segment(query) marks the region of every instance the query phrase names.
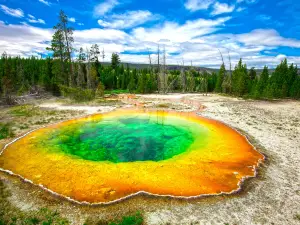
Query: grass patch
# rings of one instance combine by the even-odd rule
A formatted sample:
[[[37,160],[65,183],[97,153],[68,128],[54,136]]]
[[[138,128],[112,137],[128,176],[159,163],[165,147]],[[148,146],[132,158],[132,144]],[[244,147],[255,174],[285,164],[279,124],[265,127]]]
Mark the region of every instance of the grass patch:
[[[161,104],[157,104],[156,107],[159,108],[169,108],[169,104],[165,103],[159,103]]]
[[[125,94],[130,93],[129,90],[106,90],[105,89],[104,94]]]
[[[294,219],[298,220],[299,222],[300,220],[300,214],[296,214],[294,217]]]
[[[13,130],[12,132],[11,124],[9,123],[0,123],[0,140],[3,139],[10,137],[13,137],[14,135]]]
[[[36,107],[32,105],[22,105],[20,106],[16,106],[11,108],[10,113],[11,115],[19,117],[24,116],[28,117],[32,116],[36,113],[37,107]]]
[[[73,88],[61,85],[60,88],[61,92],[64,97],[69,98],[75,101],[76,102],[82,102],[91,101],[95,99],[95,91],[90,89]]]
[[[11,195],[11,194],[7,189],[4,184],[2,180],[0,180],[0,225],[61,225],[67,225],[71,223],[67,219],[62,217],[58,212],[45,208],[38,210],[25,212],[14,206],[11,203],[8,199]],[[93,218],[90,218],[85,221],[84,225],[144,225],[144,220],[142,215],[140,212],[136,212],[135,214],[124,216],[120,219],[115,219],[101,220]]]
[[[142,225],[143,223],[143,218],[140,212],[138,212],[134,215],[128,216],[124,216],[120,221],[109,223],[109,225]]]
[[[110,106],[121,105],[122,103],[122,102],[116,99],[107,99],[103,98],[101,99],[97,99],[95,102],[95,103],[106,106]]]
[[[25,129],[29,129],[29,128],[28,124],[21,124],[19,127],[19,129],[24,130]]]
[[[29,105],[22,105],[13,107],[9,110],[9,114],[16,117],[25,117],[42,116],[50,116],[58,114],[60,112],[53,110],[43,110],[38,107],[39,106]]]
[[[67,219],[61,217],[58,212],[49,210],[50,209],[43,208],[39,210],[35,211],[26,212],[26,213],[17,208],[13,206],[7,198],[11,195],[5,187],[4,183],[0,179],[0,203],[1,201],[0,208],[0,225],[24,225],[22,224],[31,225],[68,225],[69,223]]]
[[[119,220],[110,221],[108,220],[94,220],[90,218],[85,221],[84,225],[140,225],[144,224],[144,220],[142,215],[140,212],[136,212],[136,213],[132,215],[124,216]]]

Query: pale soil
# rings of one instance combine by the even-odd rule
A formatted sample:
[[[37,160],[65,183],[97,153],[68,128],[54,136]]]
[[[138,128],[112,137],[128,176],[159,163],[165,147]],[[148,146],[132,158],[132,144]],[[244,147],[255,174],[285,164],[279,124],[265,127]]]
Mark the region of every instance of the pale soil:
[[[139,95],[133,99],[123,99],[124,107],[164,107],[181,111],[196,111],[200,115],[218,120],[243,131],[251,137],[252,143],[258,146],[259,151],[266,155],[267,160],[259,171],[259,176],[246,182],[241,193],[230,196],[219,196],[186,201],[166,198],[158,198],[139,196],[113,205],[93,207],[77,205],[52,196],[52,195],[8,175],[0,173],[0,177],[13,194],[10,199],[13,204],[25,210],[47,207],[57,210],[74,224],[82,224],[87,217],[107,218],[114,217],[138,210],[143,211],[147,224],[239,224],[262,224],[284,224],[291,225],[300,223],[295,217],[300,211],[300,102],[294,101],[275,101],[271,102],[243,100],[234,98],[215,95],[206,96],[194,94],[172,94],[170,95]],[[53,102],[45,102],[40,106],[62,110],[81,110],[82,115],[113,110],[115,106],[84,106],[64,105]]]
[[[110,106],[80,106],[65,105],[61,103],[46,103],[38,105],[43,108],[48,108],[58,110],[64,110],[79,111],[83,111],[87,114],[103,113],[112,111],[112,110],[116,109],[116,107]]]

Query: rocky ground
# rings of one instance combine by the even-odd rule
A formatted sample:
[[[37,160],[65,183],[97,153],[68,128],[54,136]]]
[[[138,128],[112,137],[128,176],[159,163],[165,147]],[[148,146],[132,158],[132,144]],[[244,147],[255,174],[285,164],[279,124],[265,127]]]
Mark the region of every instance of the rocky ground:
[[[247,181],[240,193],[229,196],[220,196],[189,200],[178,200],[166,198],[157,198],[146,196],[138,196],[113,205],[92,207],[73,204],[63,199],[59,199],[31,185],[4,173],[0,173],[0,178],[4,181],[5,185],[13,194],[9,199],[12,204],[25,211],[45,207],[58,210],[61,214],[69,219],[72,224],[82,224],[87,217],[111,218],[138,210],[142,211],[147,224],[259,224],[300,224],[300,102],[287,100],[283,101],[251,101],[216,95],[182,94],[173,94],[169,95],[144,95],[132,96],[124,95],[116,96],[110,101],[101,102],[85,105],[72,104],[55,100],[39,101],[39,109],[48,111],[47,120],[34,117],[27,123],[25,128],[17,130],[17,136],[39,125],[36,121],[42,121],[43,125],[88,114],[105,112],[122,107],[141,107],[183,111],[195,111],[200,115],[221,121],[239,130],[247,135],[253,143],[267,158],[266,162],[260,168],[258,177]],[[1,120],[8,120],[13,118],[4,113],[6,109],[1,109]],[[2,145],[10,140],[0,141]],[[49,113],[53,109],[55,113]]]

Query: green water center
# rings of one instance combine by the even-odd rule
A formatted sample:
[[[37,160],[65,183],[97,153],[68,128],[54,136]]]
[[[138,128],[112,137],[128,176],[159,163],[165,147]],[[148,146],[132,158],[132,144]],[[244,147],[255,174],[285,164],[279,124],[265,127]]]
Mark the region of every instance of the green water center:
[[[104,119],[97,121],[91,121],[83,123],[73,124],[62,128],[52,133],[48,140],[52,145],[59,146],[59,149],[68,154],[79,157],[83,159],[95,161],[108,161],[116,163],[121,162],[148,161],[159,161],[171,158],[186,151],[194,140],[192,133],[187,127],[182,127],[177,125],[165,124],[161,122],[153,120],[149,118],[140,116],[130,117],[122,117],[110,119]]]

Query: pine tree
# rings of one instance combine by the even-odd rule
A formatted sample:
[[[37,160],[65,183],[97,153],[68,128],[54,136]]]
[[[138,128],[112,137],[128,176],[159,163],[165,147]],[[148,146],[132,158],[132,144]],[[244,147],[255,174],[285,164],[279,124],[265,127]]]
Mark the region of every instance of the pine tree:
[[[117,53],[113,53],[112,56],[111,61],[111,65],[113,69],[115,69],[119,66],[120,62],[120,59],[118,54]]]
[[[135,77],[133,73],[128,74],[130,75],[130,80],[127,88],[131,94],[132,93],[134,92],[136,88]]]
[[[61,10],[59,16],[59,20],[58,24],[53,27],[54,31],[55,31],[51,42],[51,47],[46,49],[54,52],[53,53],[54,58],[59,58],[61,66],[60,71],[58,70],[54,70],[57,72],[57,76],[63,76],[64,72],[68,74],[68,82],[69,86],[73,86],[74,84],[74,80],[72,68],[72,63],[71,56],[73,49],[72,45],[74,41],[73,36],[73,28],[69,27],[68,26],[68,18],[65,13]],[[66,64],[69,64],[69,69],[67,72],[66,68]]]
[[[93,62],[99,62],[98,57],[100,53],[99,46],[97,44],[93,44],[95,45],[92,45],[90,51],[90,55],[91,59],[89,59]]]
[[[221,93],[222,91],[222,86],[226,72],[225,66],[226,65],[222,64],[219,71],[216,84],[215,91],[216,92]]]
[[[208,92],[213,92],[215,90],[217,81],[217,77],[218,77],[216,73],[214,72],[209,76],[208,81]]]
[[[269,86],[273,90],[269,90],[269,96],[271,99],[271,94],[273,95],[272,98],[280,98],[287,97],[288,95],[288,68],[287,61],[285,58],[276,68],[274,73],[273,73],[271,78],[269,82],[271,82]]]
[[[248,77],[248,93],[254,93],[255,91],[256,86],[257,82],[257,74],[254,67],[253,67],[249,70]]]
[[[82,47],[81,46],[78,56],[78,62],[82,63],[86,61],[86,55]]]
[[[137,87],[137,91],[140,93],[146,93],[146,87],[147,79],[147,75],[143,72],[140,74],[139,75],[138,83]]]
[[[232,90],[234,95],[241,96],[245,95],[248,91],[248,86],[249,78],[247,73],[247,69],[246,65],[243,65],[242,60],[243,59],[240,59],[238,64],[235,68],[232,75]]]
[[[290,90],[290,96],[295,99],[300,99],[300,76],[298,75],[297,74],[296,78],[295,78]]]
[[[289,67],[287,77],[287,81],[288,91],[289,89],[288,94],[288,96],[291,96],[292,95],[291,92],[293,85],[295,81],[298,76],[298,70],[297,66],[294,66],[294,64],[291,64]]]
[[[269,73],[268,68],[269,67],[265,66],[260,76],[256,86],[255,88],[254,97],[257,98],[265,97],[266,95],[265,91],[267,87],[269,78]]]
[[[52,37],[51,46],[46,49],[53,52],[53,57],[56,61],[55,62],[55,68],[52,70],[55,75],[53,82],[55,82],[59,80],[60,79],[64,79],[65,69],[66,54],[65,49],[64,38],[62,30],[56,25],[53,29],[55,31]],[[59,61],[59,67],[58,64],[58,59]]]

